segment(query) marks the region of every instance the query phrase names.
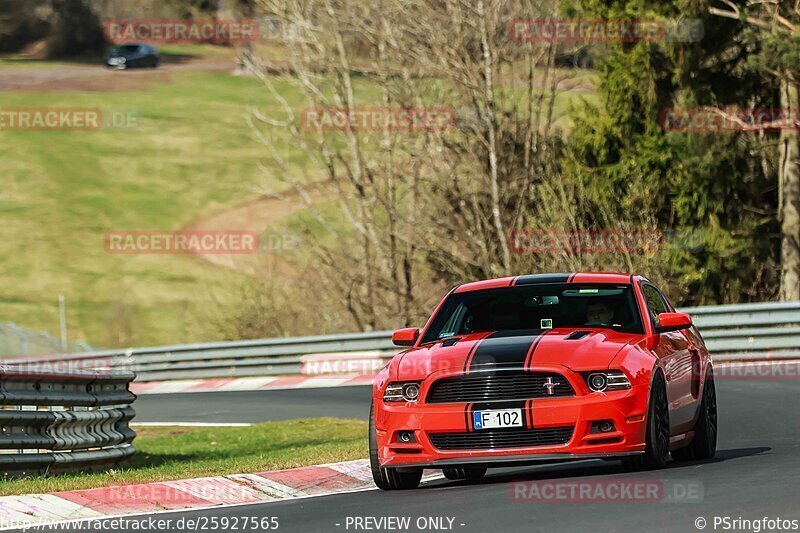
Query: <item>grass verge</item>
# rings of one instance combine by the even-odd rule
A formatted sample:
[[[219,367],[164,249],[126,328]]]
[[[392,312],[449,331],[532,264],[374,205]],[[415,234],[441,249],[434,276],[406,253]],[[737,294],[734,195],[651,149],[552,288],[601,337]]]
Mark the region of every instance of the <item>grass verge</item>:
[[[161,344],[220,339],[210,324],[225,299],[245,278],[186,254],[108,254],[104,248],[104,233],[116,230],[178,230],[193,221],[252,199],[256,185],[267,190],[282,190],[287,184],[261,176],[257,163],[265,150],[255,139],[244,118],[251,105],[271,117],[279,111],[258,80],[206,72],[177,72],[169,74],[171,81],[134,91],[41,93],[0,92],[0,108],[98,108],[104,111],[132,112],[137,120],[127,128],[105,128],[89,131],[0,131],[0,162],[3,168],[3,193],[0,202],[0,253],[6,258],[0,278],[0,321],[11,320],[30,330],[57,331],[57,295],[66,296],[69,340],[84,340],[97,347]],[[301,176],[305,165],[299,149],[286,145],[284,154]],[[279,85],[288,100],[299,105],[286,82]],[[250,227],[227,228],[246,231]]]
[[[364,458],[368,455],[367,422],[326,418],[314,418],[276,422],[268,422],[246,427],[203,428],[183,427],[145,427],[136,429],[138,436],[134,443],[138,451],[127,466],[106,472],[69,474],[58,476],[43,476],[0,482],[0,496],[22,494],[51,492],[231,474],[259,472]]]

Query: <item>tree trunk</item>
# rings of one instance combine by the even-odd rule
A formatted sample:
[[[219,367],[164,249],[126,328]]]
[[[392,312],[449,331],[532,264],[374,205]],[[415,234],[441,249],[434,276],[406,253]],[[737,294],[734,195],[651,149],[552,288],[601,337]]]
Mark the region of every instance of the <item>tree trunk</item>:
[[[240,44],[236,61],[238,65],[236,74],[241,75],[251,75],[255,74],[254,64],[255,64],[251,42],[246,41]],[[255,19],[255,0],[241,0],[237,3],[234,3],[238,8],[236,15],[246,20],[251,20]],[[219,4],[217,7],[217,16],[225,17],[223,13],[220,13]]]
[[[785,301],[800,300],[800,135],[796,121],[792,126],[782,128],[780,136],[780,162],[779,173],[780,195],[780,215],[782,239],[781,254],[782,271],[781,276],[781,299]],[[797,81],[787,72],[781,84],[781,109],[787,111],[794,120],[800,111],[800,88]]]

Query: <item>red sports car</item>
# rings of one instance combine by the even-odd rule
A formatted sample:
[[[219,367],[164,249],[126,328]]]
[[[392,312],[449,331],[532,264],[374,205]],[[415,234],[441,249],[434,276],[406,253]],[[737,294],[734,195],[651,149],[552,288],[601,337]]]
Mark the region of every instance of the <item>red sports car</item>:
[[[440,303],[422,330],[402,329],[393,334],[394,344],[411,348],[399,354],[376,376],[370,418],[370,458],[375,484],[382,489],[409,489],[419,485],[423,468],[441,468],[448,479],[480,480],[488,467],[585,458],[620,459],[630,468],[636,470],[664,467],[671,453],[674,460],[709,459],[716,451],[717,415],[712,363],[703,340],[688,314],[679,313],[653,284],[642,276],[602,273],[525,275],[464,284],[453,289]]]

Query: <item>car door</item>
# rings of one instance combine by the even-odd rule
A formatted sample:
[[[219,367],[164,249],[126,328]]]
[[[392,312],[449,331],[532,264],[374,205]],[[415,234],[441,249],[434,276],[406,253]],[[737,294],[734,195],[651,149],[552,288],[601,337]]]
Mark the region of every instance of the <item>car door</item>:
[[[659,314],[671,311],[664,297],[656,287],[650,283],[642,282],[641,287],[654,332],[659,338],[653,349],[654,355],[661,360],[665,374],[667,389],[667,395],[670,406],[670,423],[672,435],[682,433],[691,428],[694,415],[694,400],[692,393],[693,355],[689,348],[691,344],[684,331],[657,332]]]
[[[128,66],[132,66],[139,67],[146,66],[145,61],[146,63],[146,50],[143,45],[139,45],[132,55],[132,63],[134,64]]]
[[[689,396],[684,404],[693,406],[686,408],[692,421],[696,420],[701,402],[700,393],[700,385],[705,377],[705,367],[708,361],[708,351],[702,338],[696,326],[692,325],[691,327],[681,331],[688,343],[688,347],[691,357],[691,375]],[[670,312],[675,312],[676,310],[669,300],[661,294],[665,301]]]

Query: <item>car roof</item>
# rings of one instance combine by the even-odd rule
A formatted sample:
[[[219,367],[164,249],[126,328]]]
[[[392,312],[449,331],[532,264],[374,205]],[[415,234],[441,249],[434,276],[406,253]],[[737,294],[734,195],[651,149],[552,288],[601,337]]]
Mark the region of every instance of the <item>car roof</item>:
[[[512,286],[552,283],[599,283],[632,284],[634,280],[647,280],[643,276],[627,273],[595,272],[586,272],[584,273],[557,273],[535,274],[515,276],[471,282],[456,287],[453,292],[457,293]]]
[[[125,47],[141,46],[150,48],[154,49],[156,48],[152,45],[148,43],[138,42],[124,42],[126,43],[122,43],[115,45],[116,48]]]

